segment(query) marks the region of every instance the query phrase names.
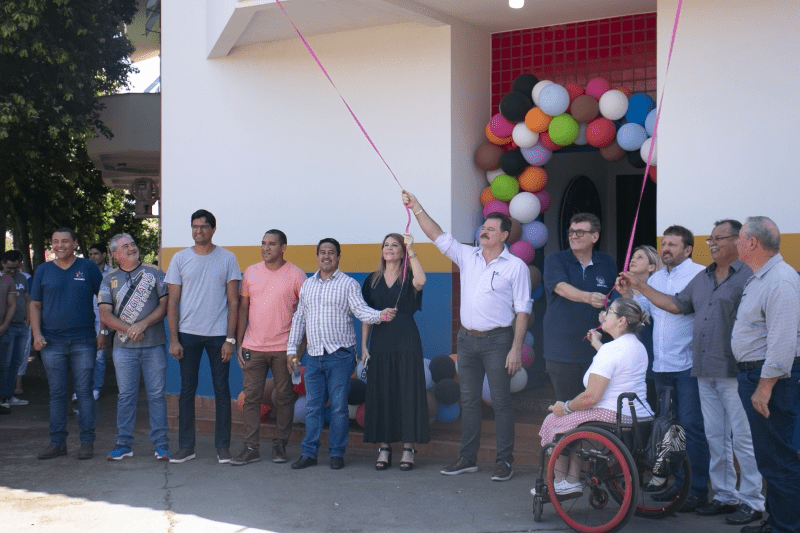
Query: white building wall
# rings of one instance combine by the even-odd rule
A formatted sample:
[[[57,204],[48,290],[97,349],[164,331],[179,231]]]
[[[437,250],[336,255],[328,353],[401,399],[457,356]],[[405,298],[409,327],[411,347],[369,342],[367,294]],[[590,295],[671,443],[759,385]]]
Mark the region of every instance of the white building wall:
[[[666,88],[658,139],[658,232],[678,221],[698,234],[709,234],[715,220],[731,217],[741,219],[751,215],[768,215],[777,223],[782,233],[800,233],[800,219],[797,215],[797,200],[800,195],[796,151],[800,112],[796,91],[799,83],[798,62],[800,55],[800,7],[797,0],[766,0],[755,2],[722,0],[684,1]],[[663,84],[677,0],[658,0],[658,40],[659,96]]]
[[[378,243],[387,232],[403,230],[406,220],[397,185],[299,39],[261,44],[233,50],[226,58],[207,60],[206,28],[205,9],[191,9],[188,2],[166,2],[163,7],[162,151],[163,247],[181,247],[190,244],[189,215],[201,207],[213,212],[219,221],[215,241],[225,246],[255,245],[268,227],[284,227],[292,244],[314,244],[323,236],[334,236],[344,243]],[[312,37],[308,41],[403,185],[425,198],[425,208],[442,221],[450,218],[451,127],[450,120],[450,28],[433,28],[410,23]]]

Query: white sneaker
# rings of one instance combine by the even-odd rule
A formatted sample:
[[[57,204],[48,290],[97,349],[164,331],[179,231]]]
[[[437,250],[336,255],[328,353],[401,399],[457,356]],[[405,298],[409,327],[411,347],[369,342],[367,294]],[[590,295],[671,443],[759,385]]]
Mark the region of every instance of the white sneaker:
[[[21,406],[28,405],[30,401],[20,399],[15,396],[14,396],[7,400],[7,403],[11,406]]]
[[[583,488],[581,484],[577,482],[575,483],[569,483],[566,479],[561,481],[554,484],[555,491],[557,495],[563,495],[582,492]]]

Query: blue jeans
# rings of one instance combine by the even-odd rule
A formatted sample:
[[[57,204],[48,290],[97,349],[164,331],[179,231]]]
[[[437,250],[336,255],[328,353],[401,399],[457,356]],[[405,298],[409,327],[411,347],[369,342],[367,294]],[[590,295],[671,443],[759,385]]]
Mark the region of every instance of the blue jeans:
[[[225,336],[201,336],[179,332],[179,341],[184,351],[183,358],[179,360],[181,383],[181,390],[179,400],[179,448],[195,448],[195,399],[199,376],[200,365],[204,349],[208,356],[215,399],[215,448],[229,448],[231,431],[231,396],[229,386],[229,374],[230,362],[221,362],[221,349],[225,341]]]
[[[708,444],[705,434],[697,378],[691,376],[691,369],[678,372],[654,372],[654,378],[656,389],[667,386],[672,386],[676,390],[672,397],[676,415],[686,432],[686,449],[692,469],[691,489],[690,493],[700,499],[708,498],[709,463],[710,459]],[[676,476],[676,486],[681,486],[683,476],[681,471]]]
[[[462,422],[462,438],[460,456],[470,462],[475,462],[479,451],[482,419],[481,406],[484,374],[488,381],[495,418],[495,425],[497,454],[496,461],[512,464],[515,433],[514,414],[510,391],[510,376],[505,366],[507,357],[513,342],[513,331],[506,330],[480,338],[470,336],[462,329],[457,336],[458,367],[461,398]]]
[[[0,373],[3,377],[0,383],[0,396],[13,397],[16,383],[16,377],[23,362],[27,362],[31,337],[31,330],[30,326],[23,326],[11,325],[4,336],[10,338],[10,344],[8,348],[10,351],[9,364],[6,372],[5,367]],[[0,348],[0,354],[4,353]]]
[[[47,343],[40,352],[50,387],[50,445],[65,446],[68,433],[66,429],[69,398],[69,371],[72,370],[73,383],[78,402],[80,435],[81,444],[93,444],[95,437],[95,404],[92,392],[92,381],[96,350],[96,338],[91,338],[74,340],[60,339],[46,339]]]
[[[133,433],[136,419],[136,411],[141,373],[144,378],[144,384],[148,399],[150,429],[150,439],[154,446],[168,446],[168,436],[167,406],[165,396],[167,357],[165,344],[152,347],[136,348],[114,347],[113,358],[119,392],[117,419],[118,433],[116,440],[117,444],[130,447],[134,441]]]
[[[99,393],[102,390],[104,383],[106,368],[106,349],[96,350],[96,358],[93,376],[93,390]]]
[[[800,485],[800,461],[792,443],[793,434],[800,405],[800,365],[793,365],[789,378],[778,380],[774,386],[768,406],[770,418],[765,418],[753,408],[751,398],[759,384],[761,369],[742,371],[738,374],[739,393],[750,424],[756,461],[760,472],[767,483],[766,500],[766,508],[769,514],[768,522],[772,527],[773,533],[795,533],[800,531],[800,496],[798,492]]]
[[[348,397],[350,392],[350,379],[355,367],[355,354],[354,347],[339,349],[330,354],[324,351],[322,356],[309,356],[305,373],[306,395],[306,432],[301,444],[302,448],[302,455],[316,459],[320,445],[320,436],[324,425],[326,397],[331,399],[331,418],[329,430],[329,457],[343,457],[348,441],[349,429]]]

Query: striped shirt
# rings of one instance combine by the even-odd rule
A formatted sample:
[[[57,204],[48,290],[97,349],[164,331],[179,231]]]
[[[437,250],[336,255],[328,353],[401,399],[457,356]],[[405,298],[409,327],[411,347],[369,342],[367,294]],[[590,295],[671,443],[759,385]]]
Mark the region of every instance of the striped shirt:
[[[744,289],[733,330],[732,343],[733,354],[738,362],[764,361],[761,373],[762,378],[789,377],[794,358],[800,356],[800,278],[793,268],[784,261],[781,255],[777,253],[749,279]]]
[[[354,346],[356,341],[352,318],[353,315],[363,322],[374,324],[381,322],[380,311],[370,308],[364,300],[358,282],[337,269],[332,276],[325,280],[321,279],[318,271],[304,282],[301,288],[297,309],[294,313],[287,348],[287,355],[295,355],[304,333],[307,335],[309,356],[322,356],[323,352],[332,353],[340,348]]]

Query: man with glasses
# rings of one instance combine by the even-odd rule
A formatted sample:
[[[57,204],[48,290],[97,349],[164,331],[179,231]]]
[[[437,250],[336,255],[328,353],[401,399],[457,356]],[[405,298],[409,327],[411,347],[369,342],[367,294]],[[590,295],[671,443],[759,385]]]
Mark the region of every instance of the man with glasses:
[[[593,249],[600,237],[601,223],[597,216],[590,213],[578,213],[571,218],[568,234],[570,248],[547,256],[544,266],[543,280],[547,303],[543,324],[544,330],[543,345],[546,368],[555,391],[556,400],[561,402],[574,398],[584,390],[583,377],[596,352],[585,338],[586,332],[598,325],[598,309],[602,309],[614,299],[606,296],[611,291],[618,273],[615,260],[610,256]]]
[[[241,274],[236,258],[231,252],[213,244],[212,240],[216,229],[216,220],[213,214],[201,209],[191,215],[191,227],[194,246],[180,251],[172,258],[165,278],[169,288],[168,318],[170,341],[169,353],[180,362],[181,388],[179,403],[179,450],[170,459],[170,463],[181,463],[195,458],[195,397],[198,385],[200,365],[204,349],[208,356],[215,399],[215,444],[219,463],[230,463],[231,399],[229,384],[230,361],[234,351],[238,310],[238,287]]]
[[[733,329],[732,350],[738,364],[738,390],[750,423],[758,468],[767,483],[766,495],[769,518],[759,526],[745,526],[741,533],[787,533],[800,531],[800,461],[792,442],[800,404],[800,278],[794,268],[785,262],[780,253],[780,233],[775,223],[765,216],[748,217],[736,243],[740,259],[755,272],[745,286]]]
[[[501,482],[511,479],[515,436],[514,414],[510,391],[510,379],[521,367],[521,351],[532,306],[530,295],[530,274],[524,262],[510,253],[505,245],[511,230],[511,218],[501,213],[490,213],[481,228],[477,247],[460,244],[450,232],[445,232],[426,212],[413,194],[403,190],[402,201],[414,213],[421,228],[443,254],[459,267],[461,291],[460,310],[461,328],[457,335],[457,347],[462,415],[462,438],[459,459],[439,472],[444,475],[456,475],[478,471],[477,458],[480,447],[481,425],[481,400],[484,375],[488,381],[495,418],[497,456],[491,480]]]
[[[707,242],[714,263],[700,271],[678,294],[661,292],[628,273],[621,274],[620,289],[624,296],[629,288],[640,291],[653,306],[672,314],[694,315],[692,341],[692,361],[691,376],[697,378],[699,397],[710,458],[709,475],[715,495],[712,501],[695,509],[698,515],[728,514],[727,523],[743,525],[761,518],[765,500],[761,493],[762,479],[756,464],[749,422],[738,393],[737,375],[738,369],[730,347],[735,315],[746,283],[753,271],[739,259],[736,243],[742,224],[734,219],[717,221]],[[736,488],[737,474],[734,468],[734,452],[739,465],[740,479],[739,489]],[[677,489],[662,495],[668,499],[677,495]]]
[[[18,371],[24,359],[28,357],[31,334],[27,312],[27,305],[29,300],[27,279],[20,273],[21,253],[15,249],[4,252],[2,259],[2,278],[0,278],[0,300],[6,305],[9,301],[9,296],[2,298],[2,293],[7,283],[11,284],[9,288],[9,295],[15,293],[15,309],[5,332],[3,333],[3,325],[0,323],[0,403],[4,408],[27,405],[28,401],[16,397],[16,389]]]
[[[165,391],[167,362],[166,337],[163,320],[167,310],[168,296],[162,269],[141,263],[138,248],[130,234],[116,234],[110,241],[110,250],[119,267],[103,278],[98,298],[101,319],[105,327],[115,331],[116,338],[113,353],[114,365],[119,392],[117,418],[118,433],[115,448],[107,455],[107,459],[117,461],[134,455],[132,450],[140,374],[144,376],[144,384],[148,399],[150,428],[150,439],[155,448],[155,459],[168,460],[171,456],[168,445],[168,427]]]

